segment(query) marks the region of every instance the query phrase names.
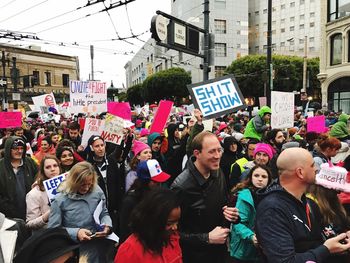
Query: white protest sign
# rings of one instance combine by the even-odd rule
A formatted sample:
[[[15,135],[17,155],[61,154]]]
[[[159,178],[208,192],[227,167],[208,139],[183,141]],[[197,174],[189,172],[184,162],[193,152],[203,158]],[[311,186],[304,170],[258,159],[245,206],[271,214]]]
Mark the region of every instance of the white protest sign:
[[[214,120],[212,119],[208,119],[210,120],[203,120],[203,122],[202,122],[204,127],[204,131],[207,131],[212,132],[213,128],[213,126]]]
[[[32,156],[33,154],[33,153],[30,143],[26,143],[26,154]]]
[[[45,107],[48,109],[50,107],[55,107],[53,108],[57,109],[57,107],[54,95],[52,92],[50,94],[46,94],[32,97],[32,98],[35,108],[36,111],[39,111],[43,113],[47,113],[46,112],[42,110],[46,108]]]
[[[105,122],[105,120],[98,119],[92,118],[86,118],[83,134],[82,139],[81,145],[85,148],[87,146],[89,138],[93,135],[101,135]]]
[[[91,81],[84,81],[70,80],[70,113],[83,113],[98,114],[103,112],[107,112],[107,87],[105,82]]]
[[[123,139],[124,135],[123,132],[125,124],[123,119],[117,116],[107,113],[106,115],[105,124],[102,131],[101,136],[106,142],[110,142],[119,145]]]
[[[226,76],[203,82],[189,85],[187,87],[189,91],[196,108],[198,108],[203,113],[203,117],[207,119],[220,116],[224,114],[239,110],[246,107],[242,93],[239,89],[236,81],[232,75],[228,75]]]
[[[294,126],[294,93],[286,92],[272,91],[271,94],[271,112],[272,110],[271,119],[271,126],[273,129],[276,128],[282,129],[286,128],[290,128]]]
[[[345,168],[331,165],[327,164],[329,163],[325,163],[321,165],[319,173],[316,176],[316,184],[321,185],[326,188],[331,189],[339,190],[345,192],[350,192],[350,184],[348,183],[347,176],[348,172]]]
[[[59,175],[49,179],[43,181],[43,184],[49,200],[50,202],[51,203],[57,194],[58,194],[57,189],[61,182],[64,181],[68,173],[64,173],[64,174]]]

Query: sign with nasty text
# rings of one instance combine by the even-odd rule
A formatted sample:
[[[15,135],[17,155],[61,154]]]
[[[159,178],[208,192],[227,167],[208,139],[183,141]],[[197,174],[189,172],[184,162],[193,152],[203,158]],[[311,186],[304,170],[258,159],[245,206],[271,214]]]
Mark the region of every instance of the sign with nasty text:
[[[101,137],[107,142],[109,142],[120,145],[123,139],[124,135],[123,131],[125,126],[124,119],[121,118],[117,116],[107,113],[106,116],[105,123],[101,133]]]
[[[187,86],[195,106],[197,108],[203,113],[203,118],[206,119],[218,117],[227,113],[233,112],[242,109],[246,108],[243,96],[233,75],[228,75],[222,77],[207,81],[199,83],[188,85]]]
[[[282,129],[286,128],[290,128],[294,126],[294,93],[289,92],[285,92],[273,91],[271,93],[271,126],[273,129],[277,128]]]
[[[86,81],[70,80],[70,113],[82,113],[99,114],[107,111],[107,89],[106,82],[92,81]]]

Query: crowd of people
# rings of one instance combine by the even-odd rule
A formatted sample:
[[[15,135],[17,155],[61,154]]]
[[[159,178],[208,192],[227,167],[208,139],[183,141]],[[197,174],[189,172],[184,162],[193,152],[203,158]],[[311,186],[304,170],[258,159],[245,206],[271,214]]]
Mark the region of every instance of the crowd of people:
[[[108,142],[99,134],[89,137],[86,148],[82,144],[83,129],[75,117],[44,123],[40,119],[24,120],[22,127],[3,129],[0,144],[0,234],[10,231],[17,231],[17,240],[14,248],[14,262],[131,262],[188,263],[243,262],[350,262],[350,190],[342,192],[316,184],[316,175],[322,168],[322,164],[331,163],[346,168],[350,183],[350,147],[349,114],[317,111],[315,115],[325,115],[325,131],[321,133],[308,131],[306,118],[301,112],[295,111],[294,127],[282,130],[271,127],[271,109],[264,105],[252,119],[243,111],[227,114],[214,120],[212,130],[205,130],[202,113],[196,108],[192,113],[170,115],[163,133],[150,133],[151,115],[132,116],[134,125],[124,129],[124,138],[119,145]],[[65,173],[65,179],[57,188],[57,195],[50,201],[44,187],[44,181]],[[0,262],[6,262],[4,252],[0,248]],[[114,232],[120,239],[112,238]]]

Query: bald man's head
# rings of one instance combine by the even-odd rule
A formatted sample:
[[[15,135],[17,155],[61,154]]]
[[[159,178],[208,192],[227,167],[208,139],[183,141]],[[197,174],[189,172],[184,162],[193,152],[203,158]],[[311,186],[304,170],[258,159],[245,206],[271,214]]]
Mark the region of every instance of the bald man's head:
[[[308,183],[313,183],[315,179],[315,174],[314,161],[310,152],[302,148],[290,148],[283,151],[279,156],[277,160],[277,165],[279,172],[280,177],[297,177],[302,180]]]

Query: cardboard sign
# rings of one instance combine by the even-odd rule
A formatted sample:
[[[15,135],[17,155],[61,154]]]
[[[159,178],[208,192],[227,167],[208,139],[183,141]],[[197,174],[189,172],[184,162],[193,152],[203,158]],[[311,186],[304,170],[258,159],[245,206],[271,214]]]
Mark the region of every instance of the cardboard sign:
[[[93,135],[101,135],[102,131],[104,127],[105,120],[98,119],[92,118],[86,118],[85,121],[84,132],[83,132],[81,145],[85,148],[87,145],[89,138]]]
[[[22,113],[20,112],[0,112],[0,128],[10,128],[21,127],[22,125]]]
[[[107,111],[112,114],[119,117],[123,118],[123,119],[131,121],[131,110],[129,102],[108,102],[107,105]]]
[[[326,131],[325,120],[325,116],[323,115],[319,115],[321,116],[309,117],[307,119],[307,132],[311,132],[311,131],[319,133],[322,133]]]
[[[123,132],[125,124],[123,119],[117,116],[107,113],[104,126],[101,133],[101,137],[107,142],[109,142],[120,145],[124,137],[124,133]]]
[[[173,102],[172,101],[168,101],[162,100],[161,102],[160,100],[159,106],[152,123],[150,130],[150,134],[155,132],[162,133],[166,124],[168,118],[170,114],[173,104]]]
[[[277,128],[281,129],[294,127],[294,93],[286,92],[272,91],[271,94],[271,112],[272,110],[271,119],[271,126],[273,129]]]
[[[327,163],[323,163],[320,168],[321,168],[319,172],[316,176],[316,184],[321,185],[324,187],[331,189],[338,190],[345,192],[350,192],[350,185],[348,181],[347,175],[348,173],[346,169],[342,167],[336,166],[331,165]]]
[[[83,113],[98,114],[107,111],[107,89],[106,82],[90,81],[84,81],[70,80],[70,113]]]
[[[259,97],[259,106],[262,107],[267,105],[267,98],[265,97]]]
[[[55,99],[54,94],[51,92],[50,94],[46,94],[32,97],[32,98],[35,108],[36,111],[40,111],[42,113],[48,113],[48,108],[51,107],[57,108],[56,102]]]
[[[62,174],[46,180],[44,181],[43,182],[44,187],[50,202],[51,203],[57,194],[58,194],[57,189],[61,182],[65,180],[68,173],[63,173],[65,174]]]
[[[233,112],[246,107],[243,96],[233,75],[228,75],[208,81],[203,82],[189,85],[187,87],[189,91],[196,108],[198,108],[203,114],[203,118],[206,119],[218,117],[227,113]]]

